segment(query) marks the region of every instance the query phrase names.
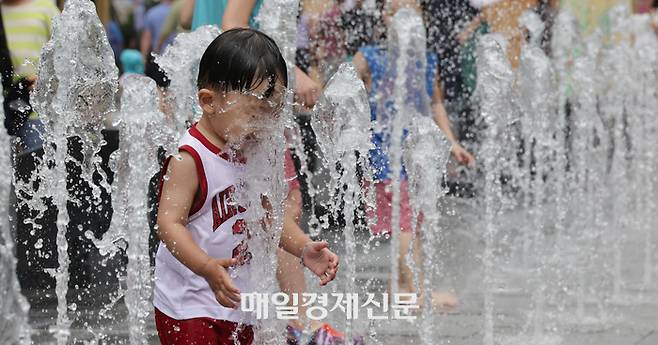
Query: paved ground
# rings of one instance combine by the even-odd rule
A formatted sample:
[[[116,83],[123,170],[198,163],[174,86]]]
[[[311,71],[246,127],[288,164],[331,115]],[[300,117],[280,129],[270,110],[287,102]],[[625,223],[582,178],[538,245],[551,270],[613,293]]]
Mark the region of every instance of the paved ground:
[[[579,284],[571,273],[577,271],[579,260],[566,258],[548,263],[540,278],[545,288],[546,303],[536,319],[536,269],[521,267],[515,234],[530,221],[522,214],[511,212],[498,226],[499,232],[493,254],[495,258],[491,278],[493,333],[493,344],[485,343],[484,275],[482,262],[484,226],[481,222],[479,208],[472,200],[448,199],[442,223],[443,239],[433,250],[433,256],[442,264],[437,266],[437,277],[433,283],[437,290],[452,290],[460,297],[460,307],[445,313],[437,313],[428,323],[426,344],[475,345],[658,345],[658,285],[655,281],[647,288],[640,287],[644,266],[644,238],[638,230],[626,234],[620,246],[623,255],[621,260],[622,284],[617,297],[611,293],[613,284],[611,252],[605,246],[598,248],[585,277],[587,287],[582,294],[583,307],[579,316],[576,304]],[[122,299],[112,306],[104,307],[116,286],[111,284],[78,296],[74,293],[69,295],[69,301],[78,301],[76,310],[70,313],[74,322],[71,328],[71,344],[128,344],[127,311]],[[376,245],[374,241],[367,255],[359,246],[355,280],[356,292],[384,291],[390,259],[390,247],[385,240]],[[367,344],[422,344],[420,319],[413,322],[398,320],[368,324],[367,320],[359,319],[354,327],[359,334],[370,334]],[[34,301],[30,315],[34,344],[52,344],[54,340],[49,330],[56,317],[53,291],[30,290],[25,293]],[[332,286],[321,290],[317,288],[309,276],[309,291],[327,292],[346,291],[348,265],[344,258],[341,274]],[[157,344],[153,324],[148,324],[146,337],[149,343]],[[330,318],[338,328],[342,325],[341,315],[333,313]],[[338,238],[333,246],[339,251],[343,244]],[[360,244],[366,241],[364,234],[357,234]],[[112,272],[111,268],[105,267],[98,270]]]

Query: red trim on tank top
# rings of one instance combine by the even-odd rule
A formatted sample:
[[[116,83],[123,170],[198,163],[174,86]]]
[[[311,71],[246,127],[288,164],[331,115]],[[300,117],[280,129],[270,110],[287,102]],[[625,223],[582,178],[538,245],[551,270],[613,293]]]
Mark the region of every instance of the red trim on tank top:
[[[221,154],[221,149],[215,145],[202,134],[197,128],[197,123],[196,123],[189,128],[189,133],[200,142],[209,150],[213,153],[217,155]]]
[[[189,128],[189,133],[209,150],[214,154],[225,160],[232,162],[237,162],[243,164],[247,163],[245,157],[239,156],[235,157],[235,159],[231,159],[230,155],[226,152],[222,152],[222,150],[205,137],[197,128],[197,122]]]
[[[195,196],[195,199],[188,215],[188,216],[192,216],[202,208],[205,201],[207,197],[208,191],[208,187],[205,173],[201,158],[197,151],[192,147],[188,145],[184,145],[179,148],[179,151],[184,151],[190,154],[194,159],[198,177],[199,181],[199,185],[200,193],[198,197]]]

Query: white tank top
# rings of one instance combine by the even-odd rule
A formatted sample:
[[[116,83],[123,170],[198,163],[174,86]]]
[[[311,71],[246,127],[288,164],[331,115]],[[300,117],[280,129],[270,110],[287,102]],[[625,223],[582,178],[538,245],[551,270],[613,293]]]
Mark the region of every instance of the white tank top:
[[[252,292],[249,263],[251,256],[246,243],[246,231],[244,231],[244,222],[240,216],[245,210],[235,205],[232,199],[233,189],[239,175],[243,173],[244,168],[243,164],[231,161],[229,156],[204,137],[194,124],[180,140],[179,150],[188,152],[195,160],[199,182],[199,193],[190,211],[187,227],[197,245],[213,258],[238,258],[239,265],[229,269],[235,285],[243,293]],[[252,324],[253,320],[251,313],[246,313],[239,310],[226,308],[219,304],[205,279],[195,274],[174,257],[161,241],[156,256],[154,298],[154,306],[169,317],[179,320],[202,317]],[[162,170],[166,171],[170,157]]]

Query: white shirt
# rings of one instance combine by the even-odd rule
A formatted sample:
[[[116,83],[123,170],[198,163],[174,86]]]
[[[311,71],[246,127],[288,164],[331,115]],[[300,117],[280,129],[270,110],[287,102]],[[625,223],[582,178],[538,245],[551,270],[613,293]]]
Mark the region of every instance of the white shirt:
[[[195,160],[199,182],[199,195],[192,207],[186,226],[196,244],[210,256],[216,258],[238,258],[239,264],[228,269],[236,287],[243,293],[252,292],[249,262],[252,254],[247,251],[247,240],[244,222],[240,216],[246,210],[235,205],[232,196],[235,183],[244,170],[244,165],[230,160],[228,156],[204,137],[194,124],[180,140],[179,150],[188,152]],[[202,277],[197,275],[175,258],[161,241],[156,256],[154,299],[154,306],[169,317],[179,320],[202,317],[252,324],[254,320],[252,314],[220,306],[206,280]],[[168,159],[162,171],[167,170]]]

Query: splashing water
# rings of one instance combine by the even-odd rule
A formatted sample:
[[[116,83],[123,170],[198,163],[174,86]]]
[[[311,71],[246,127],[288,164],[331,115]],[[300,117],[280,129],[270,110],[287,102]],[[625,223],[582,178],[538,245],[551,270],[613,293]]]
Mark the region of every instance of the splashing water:
[[[530,11],[525,11],[520,19],[520,25],[529,32],[529,42],[522,47],[517,82],[518,97],[521,116],[521,139],[524,144],[523,170],[525,190],[525,207],[530,208],[533,230],[527,229],[524,235],[523,252],[524,263],[531,268],[532,292],[534,307],[532,325],[532,335],[522,334],[507,340],[507,343],[560,344],[561,338],[545,334],[544,330],[551,320],[546,320],[545,309],[547,289],[546,277],[552,248],[545,235],[549,231],[545,217],[548,206],[546,199],[549,195],[559,200],[562,188],[550,188],[562,186],[562,182],[558,177],[563,174],[553,175],[553,171],[565,172],[566,168],[563,149],[564,143],[560,130],[566,126],[562,118],[556,118],[557,108],[556,80],[552,63],[540,47],[539,42],[544,26],[538,15]],[[556,231],[562,224],[563,214],[555,224]]]
[[[409,89],[423,92],[422,83],[417,84],[418,81],[411,78],[407,79],[408,76],[418,76],[418,72],[424,69],[424,58],[423,53],[425,45],[424,29],[420,16],[411,9],[402,9],[394,15],[388,35],[388,45],[389,63],[381,86],[382,90],[377,101],[378,117],[374,127],[376,133],[381,133],[387,142],[386,150],[389,154],[392,192],[391,223],[392,230],[390,234],[391,238],[391,293],[399,292],[398,281],[395,277],[399,269],[399,234],[397,229],[401,229],[400,209],[401,191],[401,175],[403,171],[401,154],[403,135],[411,123],[414,112],[426,113],[429,111],[428,104],[418,104],[414,98],[416,93],[406,91]],[[421,56],[417,50],[421,49]]]
[[[657,162],[654,151],[658,130],[656,84],[658,42],[646,16],[630,16],[627,9],[615,8],[608,37],[602,31],[581,39],[576,18],[562,10],[553,27],[550,59],[538,48],[542,25],[531,13],[519,18],[530,39],[522,48],[519,69],[514,71],[509,63],[505,38],[495,34],[483,36],[479,43],[477,96],[479,112],[486,126],[478,160],[483,162],[484,184],[474,203],[483,217],[475,242],[482,240],[481,264],[483,272],[469,288],[484,299],[480,309],[441,315],[441,321],[457,319],[460,329],[470,330],[464,320],[475,320],[472,333],[486,344],[567,344],[571,333],[580,334],[635,322],[636,316],[610,315],[627,306],[652,307],[658,294],[655,276],[655,199]],[[30,192],[34,181],[42,180],[34,197],[18,201],[43,216],[50,198],[57,208],[57,325],[52,328],[60,345],[72,341],[69,315],[79,309],[80,301],[66,301],[68,281],[67,206],[81,198],[98,199],[103,188],[110,190],[96,154],[103,144],[100,132],[115,106],[117,81],[112,52],[90,1],[68,0],[63,14],[55,20],[53,37],[43,50],[39,78],[33,97],[35,108],[47,124],[45,154],[37,172],[25,181],[0,174],[0,181],[13,181],[18,193]],[[149,335],[151,271],[148,265],[146,189],[148,179],[157,171],[155,153],[159,145],[173,151],[177,134],[198,116],[195,98],[196,70],[202,49],[220,33],[215,27],[206,27],[182,36],[157,60],[172,81],[165,98],[173,105],[171,118],[160,112],[159,94],[152,82],[140,77],[125,78],[120,110],[115,122],[121,133],[120,148],[112,158],[113,217],[110,231],[99,239],[90,237],[104,256],[128,251],[127,273],[116,299],[103,308],[112,309],[124,295],[128,312],[130,344],[145,344]],[[406,8],[395,16],[389,32],[387,69],[381,98],[373,102],[380,108],[373,132],[387,132],[393,176],[393,228],[399,229],[400,173],[405,166],[415,218],[422,211],[424,263],[418,268],[409,257],[415,281],[421,285],[425,306],[431,306],[432,285],[445,263],[431,251],[451,232],[444,230],[441,179],[448,155],[447,145],[432,120],[429,100],[425,91],[425,30],[421,17]],[[359,185],[371,178],[366,157],[371,145],[367,95],[351,64],[342,65],[330,81],[313,115],[313,126],[332,180],[322,192],[334,194],[332,210],[345,219],[345,249],[340,270],[346,273],[344,293],[356,292],[361,254],[356,247],[360,202],[372,205],[368,188]],[[245,157],[244,175],[237,189],[236,202],[247,208],[246,219],[251,231],[252,275],[259,278],[252,290],[261,293],[276,293],[274,257],[283,222],[283,203],[287,190],[283,172],[283,158],[287,146],[302,154],[299,133],[292,120],[292,100],[290,91],[281,117],[260,125],[257,141],[244,143],[232,153]],[[0,322],[0,343],[29,339],[29,328],[25,325],[27,309],[13,280],[11,236],[3,225],[0,252],[0,309],[6,311]],[[260,17],[261,28],[273,36],[283,51],[292,77],[297,0],[265,0]],[[460,343],[436,322],[430,307],[423,310],[420,325],[408,334],[419,334],[422,344]],[[75,165],[93,189],[88,195],[71,195],[66,188],[66,162]],[[256,344],[279,344],[282,322],[268,320],[257,327]],[[399,243],[394,230],[390,251],[374,260],[391,262],[385,266],[395,274],[398,270]],[[114,326],[104,326],[97,331],[86,325],[96,338],[91,343],[111,342]],[[65,152],[71,136],[82,142],[82,160]],[[352,320],[347,320],[346,338],[356,331]],[[90,181],[93,173],[102,175],[100,187]],[[381,334],[373,343],[394,342]],[[477,306],[481,300],[468,296],[466,303]],[[34,249],[48,244],[40,238]],[[38,231],[36,219],[27,220]],[[639,262],[638,270],[627,269]]]
[[[246,225],[250,232],[249,249],[255,253],[250,268],[254,283],[253,290],[262,293],[272,294],[276,292],[276,255],[284,221],[284,203],[288,190],[284,174],[284,158],[287,147],[284,132],[287,127],[291,127],[292,119],[292,93],[287,88],[284,95],[285,103],[279,115],[263,124],[255,143],[246,143],[240,152],[245,159],[244,173],[236,187],[236,202],[245,208],[244,218]],[[271,0],[264,2],[257,19],[261,30],[273,38],[279,47],[287,64],[289,88],[293,85],[293,69],[296,29],[295,21],[287,14],[297,12],[298,0]],[[284,328],[280,320],[265,319],[255,329],[254,344],[275,344],[280,338],[280,330]]]
[[[391,64],[396,69],[394,86],[395,112],[394,119],[384,117],[382,122],[392,129],[392,152],[400,152],[400,155],[391,155],[394,176],[393,181],[393,211],[393,238],[400,227],[399,200],[400,187],[399,174],[402,168],[397,163],[401,158],[409,180],[409,194],[413,211],[411,244],[416,241],[417,229],[424,228],[422,246],[418,249],[423,253],[431,253],[441,235],[439,222],[440,211],[438,203],[443,193],[441,181],[449,156],[449,145],[433,119],[429,96],[427,92],[427,83],[434,83],[434,78],[427,80],[427,59],[425,30],[422,19],[417,11],[402,8],[393,18],[389,40],[389,49]],[[420,267],[413,258],[422,253],[415,253],[415,246],[411,245],[405,260],[411,269],[418,295],[423,299],[419,303],[424,305],[419,333],[423,344],[433,344],[434,335],[432,302],[435,263],[431,255],[424,255]],[[393,239],[391,243],[391,260],[397,264],[391,269],[394,275],[398,271],[399,243]],[[396,141],[405,134],[404,143]]]
[[[656,185],[652,175],[656,165],[656,156],[651,147],[655,147],[655,135],[658,125],[654,119],[655,109],[658,109],[658,99],[654,96],[658,94],[658,84],[653,76],[658,68],[658,37],[646,29],[654,19],[647,14],[634,17],[632,32],[634,37],[632,51],[634,61],[645,61],[634,69],[632,79],[637,83],[634,92],[634,97],[630,98],[629,111],[637,116],[630,119],[630,127],[634,129],[637,137],[632,146],[633,152],[633,166],[630,170],[636,173],[633,183],[637,186],[646,186],[640,190],[636,190],[641,216],[636,218],[635,229],[644,232],[644,251],[642,288],[647,289],[654,283],[653,274],[653,250],[652,246],[653,235],[652,226],[647,222],[642,222],[641,219],[650,219],[656,210],[656,200],[651,196],[655,194]]]
[[[477,92],[480,98],[480,105],[482,116],[487,126],[486,137],[483,144],[481,155],[484,159],[485,179],[484,191],[485,195],[485,215],[484,226],[485,247],[482,259],[484,267],[483,281],[484,307],[483,341],[485,345],[494,345],[494,307],[493,295],[494,241],[498,231],[495,221],[500,210],[499,200],[503,197],[499,177],[503,170],[505,157],[501,157],[501,153],[498,149],[498,144],[507,142],[507,136],[511,117],[513,113],[510,98],[512,90],[513,72],[506,55],[506,41],[501,37],[493,33],[482,37],[479,43],[477,55],[478,75]]]
[[[156,55],[155,61],[166,74],[170,81],[170,85],[167,90],[167,97],[171,105],[171,117],[166,120],[173,123],[175,133],[183,133],[190,124],[198,120],[201,112],[197,100],[197,81],[199,65],[202,55],[208,45],[220,34],[220,30],[215,26],[201,26],[191,33],[180,33],[162,55]],[[177,147],[169,147],[169,152],[174,152]],[[175,146],[176,141],[172,141]]]
[[[93,187],[92,174],[99,171],[99,159],[96,155],[102,144],[101,133],[107,114],[115,109],[118,72],[113,60],[113,55],[103,26],[97,16],[93,3],[83,0],[72,0],[67,2],[63,12],[53,20],[51,40],[42,49],[39,68],[40,75],[33,94],[35,101],[34,108],[44,119],[47,129],[44,146],[44,156],[52,159],[52,169],[41,169],[43,185],[39,191],[42,196],[50,196],[58,210],[57,219],[57,230],[58,266],[55,276],[58,305],[57,325],[53,328],[58,344],[66,344],[70,333],[69,329],[68,306],[66,298],[69,278],[67,273],[69,264],[68,247],[66,236],[69,219],[67,208],[68,195],[66,162],[74,162],[81,166],[81,177]],[[70,158],[67,151],[69,137],[79,138],[84,152],[82,163]],[[97,201],[100,197],[100,188],[92,188],[92,198]],[[105,183],[106,191],[110,186]]]
[[[20,290],[15,270],[16,264],[14,241],[11,232],[10,217],[7,212],[7,208],[3,208],[0,217],[4,221],[0,222],[0,293],[2,297],[0,301],[0,344],[31,344],[30,336],[31,330],[27,317],[30,307]],[[0,205],[8,205],[10,191],[8,187],[11,185],[13,170],[7,168],[0,171]],[[0,160],[4,161],[6,167],[11,166],[11,160],[10,139],[4,130],[0,130]],[[4,110],[0,110],[0,118],[4,119]],[[4,100],[0,91],[0,105]]]
[[[152,290],[152,274],[149,258],[149,225],[145,216],[148,212],[147,187],[150,179],[159,169],[157,157],[158,148],[165,145],[171,138],[168,128],[163,125],[165,117],[159,110],[160,94],[154,81],[144,76],[129,75],[122,82],[121,109],[117,124],[120,130],[120,147],[113,158],[116,163],[116,187],[113,191],[114,202],[113,207],[114,212],[111,229],[117,233],[106,234],[102,242],[96,242],[96,246],[100,249],[108,246],[109,241],[112,245],[122,240],[128,244],[127,253],[128,257],[125,298],[129,313],[130,344],[147,344],[148,340],[145,336],[147,322],[152,316],[151,294]]]
[[[370,112],[367,94],[364,84],[358,77],[355,67],[347,63],[343,63],[327,84],[320,99],[313,112],[312,125],[324,155],[325,168],[329,169],[334,184],[330,184],[330,191],[333,191],[331,210],[338,219],[340,211],[345,222],[345,255],[342,260],[347,270],[347,280],[344,293],[357,293],[356,280],[357,257],[355,233],[355,215],[361,200],[368,199],[361,187],[362,183],[371,183],[367,173],[365,179],[360,179],[358,171],[368,167],[367,155],[372,145],[370,138]],[[348,318],[345,333],[346,339],[352,339],[352,320]]]

